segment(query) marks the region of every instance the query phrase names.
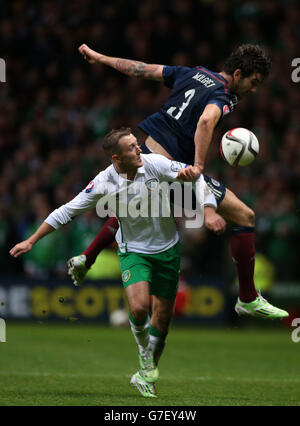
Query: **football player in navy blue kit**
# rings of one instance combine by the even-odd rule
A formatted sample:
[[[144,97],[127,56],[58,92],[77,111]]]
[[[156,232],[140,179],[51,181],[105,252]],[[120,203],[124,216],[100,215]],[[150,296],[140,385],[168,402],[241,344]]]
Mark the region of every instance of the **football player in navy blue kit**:
[[[170,95],[160,110],[143,120],[138,126],[148,135],[145,142],[144,152],[152,152],[164,155],[169,159],[191,164],[178,173],[182,181],[192,181],[204,172],[206,158],[215,128],[222,118],[233,111],[239,99],[256,90],[268,75],[271,63],[261,47],[248,44],[239,46],[226,60],[220,72],[211,71],[202,66],[190,67],[149,64],[138,61],[111,57],[96,52],[84,44],[79,47],[79,51],[89,63],[100,63],[111,67],[127,75],[162,82],[171,89]],[[235,309],[238,314],[267,318],[281,318],[281,311],[271,305],[257,293],[254,282],[254,268],[255,256],[254,237],[255,213],[222,184],[204,175],[206,181],[216,198],[218,205],[217,211],[212,207],[205,207],[205,226],[219,235],[224,232],[228,221],[232,226],[231,245],[232,254],[237,270],[239,282],[239,296]],[[76,256],[68,261],[69,273],[76,284],[81,284],[88,269],[95,260],[99,252],[111,242],[118,227],[118,221],[110,217],[93,242],[80,256]]]

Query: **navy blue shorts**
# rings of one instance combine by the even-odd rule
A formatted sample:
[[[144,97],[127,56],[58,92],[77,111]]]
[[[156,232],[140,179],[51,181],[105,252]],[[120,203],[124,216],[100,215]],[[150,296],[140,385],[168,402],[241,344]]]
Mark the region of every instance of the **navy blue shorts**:
[[[225,196],[226,192],[226,188],[223,184],[212,178],[206,175],[204,175],[204,179],[206,182],[210,190],[211,190],[215,197],[217,202],[218,207],[223,200]]]

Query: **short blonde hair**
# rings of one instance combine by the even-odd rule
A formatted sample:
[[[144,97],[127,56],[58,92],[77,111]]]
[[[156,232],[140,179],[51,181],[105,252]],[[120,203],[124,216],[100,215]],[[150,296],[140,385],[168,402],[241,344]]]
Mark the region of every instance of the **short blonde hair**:
[[[121,153],[120,152],[119,140],[124,136],[127,136],[131,134],[131,128],[122,127],[120,128],[111,130],[105,137],[102,145],[103,149],[106,154],[106,155],[111,156],[116,153],[117,154]]]

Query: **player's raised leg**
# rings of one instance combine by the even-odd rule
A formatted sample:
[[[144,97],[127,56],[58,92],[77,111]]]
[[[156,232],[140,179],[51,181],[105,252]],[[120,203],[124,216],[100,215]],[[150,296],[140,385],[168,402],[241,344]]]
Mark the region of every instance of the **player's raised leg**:
[[[118,220],[114,217],[110,217],[105,223],[98,233],[95,238],[92,242],[84,251],[81,255],[75,256],[68,260],[67,264],[68,268],[68,273],[71,277],[75,286],[81,286],[84,280],[89,268],[92,266],[100,252],[114,242],[116,233],[119,227]]]
[[[75,286],[81,286],[83,282],[88,271],[88,269],[86,266],[86,257],[84,254],[80,254],[82,255],[75,256],[71,258],[67,261],[68,273],[71,277]]]
[[[231,249],[233,260],[236,266],[239,281],[240,299],[244,302],[250,302],[256,299],[257,293],[254,282],[255,249],[254,244],[254,238],[255,216],[254,212],[245,204],[240,200],[236,196],[232,191],[226,189],[226,194],[217,211],[228,223],[232,224],[231,239]]]
[[[227,222],[232,224],[231,246],[232,256],[234,262],[236,266],[239,283],[239,296],[238,301],[235,307],[236,312],[240,315],[249,315],[268,319],[283,318],[288,316],[288,313],[271,305],[257,293],[254,281],[255,253],[254,235],[255,219],[255,213],[245,204],[231,191],[226,188],[226,194],[217,211]]]
[[[107,247],[115,241],[115,236],[118,229],[119,225],[118,221],[116,217],[113,216],[108,218],[108,219],[102,227],[91,244],[85,249],[83,253],[87,258],[86,265],[89,269],[95,261],[98,255],[103,249]]]

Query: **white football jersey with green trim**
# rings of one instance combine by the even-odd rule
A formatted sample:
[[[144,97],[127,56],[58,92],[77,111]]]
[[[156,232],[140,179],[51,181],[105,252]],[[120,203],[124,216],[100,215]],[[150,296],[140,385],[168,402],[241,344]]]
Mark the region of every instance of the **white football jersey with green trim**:
[[[96,208],[97,214],[101,217],[112,215],[116,216],[120,225],[116,238],[120,251],[124,252],[128,251],[149,254],[160,253],[170,248],[178,242],[179,238],[174,218],[170,210],[170,203],[167,195],[170,188],[168,182],[173,182],[174,197],[181,195],[181,186],[176,183],[179,170],[187,166],[185,164],[170,160],[160,154],[141,154],[143,166],[139,167],[135,176],[134,180],[129,180],[117,173],[113,165],[98,174],[92,182],[72,200],[51,213],[45,221],[56,229],[69,222],[76,216],[92,208]],[[196,226],[200,227],[203,223],[203,206],[207,204],[216,206],[215,198],[207,186],[202,175],[193,183],[198,202],[198,216],[189,221],[197,220]],[[182,211],[181,199],[175,205]]]

